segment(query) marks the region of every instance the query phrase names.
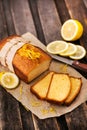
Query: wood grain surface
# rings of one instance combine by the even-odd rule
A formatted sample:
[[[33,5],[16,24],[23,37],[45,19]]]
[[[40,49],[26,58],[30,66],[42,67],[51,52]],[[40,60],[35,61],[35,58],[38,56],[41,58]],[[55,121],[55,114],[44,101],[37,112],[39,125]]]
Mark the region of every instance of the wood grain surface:
[[[71,18],[76,19],[77,19],[83,24],[84,30],[83,36],[77,41],[73,42],[76,44],[79,44],[83,46],[87,49],[87,0],[0,0],[0,39],[4,39],[3,38],[13,34],[20,34],[20,35],[26,32],[30,32],[40,39],[45,45],[54,40],[58,40],[62,39],[60,32],[61,27],[64,22],[65,21]],[[63,115],[57,118],[52,118],[41,120],[39,119],[29,111],[28,111],[15,99],[0,86],[0,130],[73,130],[77,129],[78,130],[87,130],[87,104],[86,102],[81,105],[77,108],[71,112],[65,115]],[[87,73],[80,71],[79,71],[86,79],[87,77]],[[82,60],[80,60],[84,63],[87,63],[87,54],[86,57]]]

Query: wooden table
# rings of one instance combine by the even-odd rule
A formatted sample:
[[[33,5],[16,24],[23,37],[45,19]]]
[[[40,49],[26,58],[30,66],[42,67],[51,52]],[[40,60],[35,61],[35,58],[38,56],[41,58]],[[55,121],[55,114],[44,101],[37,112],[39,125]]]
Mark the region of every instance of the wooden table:
[[[36,36],[45,44],[47,44],[53,40],[62,39],[60,33],[61,26],[65,20],[72,18],[77,19],[83,24],[84,28],[84,33],[80,40],[73,42],[76,44],[80,44],[86,48],[87,50],[87,0],[0,0],[0,39],[2,39],[7,36],[9,35],[16,34],[22,34],[29,31],[30,32]],[[81,130],[87,130],[87,103],[85,102],[77,108],[71,112],[65,115],[63,115],[57,118],[52,118],[41,120],[39,119],[29,111],[25,110],[25,108],[15,99],[1,87],[0,88],[0,130],[76,130],[74,129]],[[87,72],[78,71],[86,78],[87,78]],[[87,63],[87,54],[86,57],[82,60],[81,60],[83,63]]]

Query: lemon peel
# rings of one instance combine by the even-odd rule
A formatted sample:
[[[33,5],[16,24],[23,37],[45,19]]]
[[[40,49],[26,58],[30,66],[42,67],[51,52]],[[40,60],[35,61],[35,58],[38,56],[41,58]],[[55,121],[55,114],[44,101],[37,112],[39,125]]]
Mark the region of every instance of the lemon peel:
[[[16,75],[16,74],[9,72],[7,72],[3,74],[1,78],[0,82],[3,87],[8,89],[12,89],[17,87],[19,83],[19,79]]]
[[[59,40],[58,41],[54,41],[48,44],[46,49],[47,49],[48,52],[54,54],[58,54],[63,52],[67,50],[68,49],[68,45],[65,41]]]
[[[86,54],[86,52],[85,48],[79,45],[76,45],[77,49],[76,53],[70,56],[69,57],[73,59],[78,60],[82,59]]]
[[[68,43],[68,49],[65,51],[59,54],[62,56],[68,56],[72,55],[76,53],[77,49],[76,45],[72,44],[73,43]]]

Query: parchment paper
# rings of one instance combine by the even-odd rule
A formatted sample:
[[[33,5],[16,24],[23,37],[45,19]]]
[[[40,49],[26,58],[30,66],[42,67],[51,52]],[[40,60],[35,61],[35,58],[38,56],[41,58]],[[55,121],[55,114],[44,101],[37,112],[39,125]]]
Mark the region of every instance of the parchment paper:
[[[41,119],[43,119],[51,117],[57,117],[69,112],[70,112],[80,105],[80,104],[84,103],[87,99],[87,80],[78,72],[73,68],[65,64],[53,60],[50,65],[49,70],[47,71],[42,74],[34,80],[28,84],[24,83],[26,82],[20,81],[20,82],[19,86],[17,88],[10,90],[6,89],[7,93],[8,92],[15,98],[20,102],[21,102],[24,107],[28,110],[29,110],[34,114]],[[82,79],[82,86],[81,90],[79,94],[73,103],[69,106],[55,105],[51,103],[46,102],[48,101],[43,101],[39,99],[34,95],[30,92],[30,87],[41,78],[48,73],[48,71],[52,71],[64,73],[69,73],[70,76],[79,77],[83,78]],[[40,47],[45,50],[45,46],[35,37],[32,34],[28,33],[22,36],[25,38],[26,38],[27,41],[31,41],[32,43],[33,44]],[[0,71],[6,70],[7,72],[8,70],[8,69],[3,67],[3,66],[0,65]]]

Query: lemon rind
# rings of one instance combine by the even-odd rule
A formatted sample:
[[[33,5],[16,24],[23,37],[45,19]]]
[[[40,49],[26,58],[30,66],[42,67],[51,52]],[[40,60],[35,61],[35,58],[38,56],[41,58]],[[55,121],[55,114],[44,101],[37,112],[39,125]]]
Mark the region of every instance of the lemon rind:
[[[82,52],[80,56],[76,56],[74,55],[68,56],[72,59],[79,60],[85,57],[86,53],[86,52],[85,48],[79,45],[75,45],[78,47],[81,49],[82,49],[83,53]]]
[[[73,46],[74,50],[75,51],[68,53],[68,51],[67,53],[68,49],[64,52],[59,54],[62,56],[70,56],[76,53],[77,49],[77,48],[74,44],[70,43],[67,43],[72,46]]]
[[[68,46],[67,42],[59,40],[60,41],[54,41],[48,44],[46,49],[47,49],[48,52],[54,54],[58,54],[63,52],[67,50],[68,48]],[[50,50],[50,45],[51,47],[54,43],[55,45],[60,42],[61,42],[61,44],[64,43],[65,44],[65,48],[64,49],[60,51],[57,51],[53,50],[55,51]],[[57,42],[58,43],[56,43],[56,42]]]
[[[83,32],[83,27],[81,23],[77,20],[70,19],[68,20],[62,25],[61,32],[61,36],[62,36],[64,40],[69,41],[74,41],[78,39],[82,36]],[[66,23],[68,23],[69,22],[73,22],[76,27],[76,30],[74,35],[72,35],[74,36],[70,38],[66,38],[63,33],[63,29]],[[80,29],[79,30],[79,28],[80,28]],[[80,30],[81,30],[81,31],[80,32]],[[77,35],[78,34],[80,35]]]
[[[17,87],[19,83],[19,79],[16,74],[9,72],[7,72],[3,74],[1,79],[0,82],[3,87],[7,89],[13,89]],[[10,85],[6,85],[4,82],[4,77],[6,76],[9,75],[13,76],[14,80],[15,78],[15,82],[11,87]]]

